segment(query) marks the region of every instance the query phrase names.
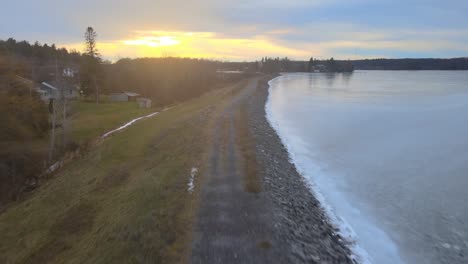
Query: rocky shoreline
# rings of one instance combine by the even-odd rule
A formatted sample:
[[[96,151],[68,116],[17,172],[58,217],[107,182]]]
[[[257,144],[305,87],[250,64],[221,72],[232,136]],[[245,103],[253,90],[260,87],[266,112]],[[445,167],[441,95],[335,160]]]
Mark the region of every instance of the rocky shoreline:
[[[265,106],[268,96],[268,82],[272,77],[260,81],[254,95],[248,99],[247,105],[249,128],[256,142],[256,154],[260,173],[263,180],[263,195],[269,199],[272,206],[272,221],[274,228],[274,240],[279,241],[286,246],[284,253],[290,263],[357,263],[352,254],[346,241],[341,238],[336,229],[330,222],[319,202],[314,196],[300,174],[296,170],[295,166],[290,162],[289,155],[275,131],[270,125],[266,117]]]

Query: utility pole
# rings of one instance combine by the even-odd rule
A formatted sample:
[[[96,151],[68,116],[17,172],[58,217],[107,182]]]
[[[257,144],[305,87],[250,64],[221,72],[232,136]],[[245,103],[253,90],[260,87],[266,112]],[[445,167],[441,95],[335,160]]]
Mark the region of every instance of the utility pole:
[[[31,65],[31,81],[32,81],[30,86],[29,87],[29,92],[31,99],[32,97],[32,85],[34,85],[34,62],[32,62]]]
[[[62,69],[62,75],[58,74],[57,75],[57,84],[60,88],[60,99],[58,107],[59,108],[57,109],[62,111],[61,116],[61,123],[62,131],[61,140],[62,138],[61,146],[63,151],[65,150],[67,142],[67,132],[68,127],[67,116],[67,97],[66,93],[68,89],[68,77],[63,71],[64,66],[63,63],[61,67]],[[56,72],[59,73],[58,66],[56,68]]]
[[[52,98],[50,102],[51,106],[51,115],[52,126],[50,143],[49,156],[49,165],[52,164],[54,156],[55,140],[55,135],[56,117],[56,107],[55,105],[56,103],[54,98]]]
[[[55,81],[58,82],[59,75],[58,74],[58,60],[57,55],[56,53],[55,60]]]
[[[56,140],[57,132],[56,128],[59,123],[62,127],[62,136],[61,145],[63,149],[66,144],[66,130],[67,105],[67,101],[65,93],[65,83],[63,79],[64,78],[60,78],[59,71],[59,65],[57,55],[55,61],[55,85],[57,89],[56,93],[51,100],[51,120],[52,124],[50,144],[49,159],[49,163],[52,164],[54,157],[56,153]]]
[[[94,73],[93,80],[95,88],[96,96],[96,103],[99,104],[99,89],[96,78],[96,73]]]

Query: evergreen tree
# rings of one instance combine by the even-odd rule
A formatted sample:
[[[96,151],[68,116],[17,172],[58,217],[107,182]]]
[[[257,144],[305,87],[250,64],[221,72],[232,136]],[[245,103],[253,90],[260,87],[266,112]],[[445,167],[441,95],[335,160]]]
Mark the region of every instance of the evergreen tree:
[[[98,75],[102,72],[100,68],[101,59],[96,46],[97,33],[92,27],[88,27],[85,33],[85,50],[83,64],[81,68],[81,81],[82,89],[86,95],[90,95],[94,91],[95,95],[96,103],[99,103],[99,94]]]
[[[308,64],[308,72],[312,72],[313,70],[313,64],[314,60],[313,57],[311,57]]]
[[[96,32],[92,27],[88,27],[85,33],[85,54],[90,57],[93,58],[99,58],[99,54],[96,45],[97,34]]]

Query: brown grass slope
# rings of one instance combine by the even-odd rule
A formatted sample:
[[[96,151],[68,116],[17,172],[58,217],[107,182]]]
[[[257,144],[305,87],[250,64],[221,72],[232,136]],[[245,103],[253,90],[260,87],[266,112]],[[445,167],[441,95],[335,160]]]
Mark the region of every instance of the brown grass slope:
[[[197,190],[192,194],[187,191],[187,185],[192,167],[198,167],[202,172],[209,142],[211,121],[219,106],[229,99],[236,85],[217,90],[179,105],[157,116],[139,122],[93,147],[87,155],[68,164],[48,182],[35,191],[25,200],[14,204],[5,212],[0,215],[0,263],[177,263],[186,261],[188,244],[190,240],[192,220],[197,203]]]

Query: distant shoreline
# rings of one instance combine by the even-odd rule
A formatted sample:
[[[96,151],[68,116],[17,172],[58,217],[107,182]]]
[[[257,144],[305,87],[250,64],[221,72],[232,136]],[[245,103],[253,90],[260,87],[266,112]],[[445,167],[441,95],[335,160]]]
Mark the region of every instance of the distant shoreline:
[[[261,71],[266,73],[283,72],[351,72],[355,70],[442,70],[447,71],[454,70],[459,71],[464,70],[468,70],[468,58],[436,59],[437,58],[419,59],[371,59],[351,60],[321,59],[311,58],[307,61],[303,60],[295,60],[293,61],[286,58],[281,59],[277,58],[275,59],[267,58],[260,62],[261,68],[260,66]]]

